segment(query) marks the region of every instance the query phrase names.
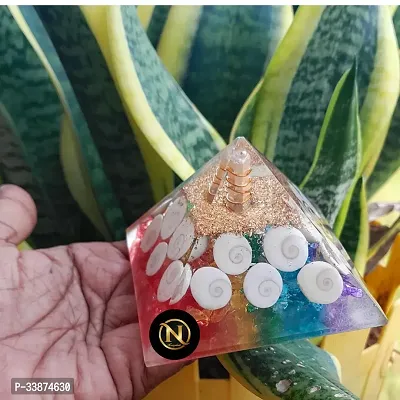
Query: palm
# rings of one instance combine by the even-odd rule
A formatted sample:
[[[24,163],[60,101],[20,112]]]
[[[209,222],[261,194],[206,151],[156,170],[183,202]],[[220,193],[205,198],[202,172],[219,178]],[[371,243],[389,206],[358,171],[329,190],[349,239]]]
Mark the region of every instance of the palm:
[[[35,209],[32,201],[26,193],[14,186],[3,186],[0,192],[0,311],[2,326],[0,333],[0,387],[3,399],[10,391],[10,381],[12,377],[73,377],[75,381],[75,398],[94,399],[139,399],[161,381],[178,370],[182,365],[147,369],[144,365],[131,276],[125,245],[121,243],[98,243],[76,244],[43,250],[19,252],[15,245],[26,238],[34,226],[36,219]]]

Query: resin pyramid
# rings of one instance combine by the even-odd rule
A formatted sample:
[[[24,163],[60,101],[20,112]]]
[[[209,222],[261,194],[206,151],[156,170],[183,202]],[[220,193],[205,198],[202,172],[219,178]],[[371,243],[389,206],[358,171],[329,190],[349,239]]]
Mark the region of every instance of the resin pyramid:
[[[131,226],[127,231],[127,240],[130,254],[145,361],[147,367],[172,362],[156,354],[149,341],[149,328],[155,317],[167,309],[183,309],[195,318],[200,328],[200,341],[198,347],[187,359],[247,349],[287,340],[324,335],[382,325],[386,323],[385,316],[362,282],[344,249],[318,211],[293,184],[243,138],[239,138]]]

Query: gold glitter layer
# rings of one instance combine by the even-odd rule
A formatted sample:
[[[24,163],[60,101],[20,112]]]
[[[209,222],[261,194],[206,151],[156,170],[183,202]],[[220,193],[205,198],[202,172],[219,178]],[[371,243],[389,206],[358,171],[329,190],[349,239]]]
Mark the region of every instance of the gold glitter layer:
[[[206,198],[206,193],[215,173],[217,167],[217,163],[193,179],[183,187],[186,197],[193,206],[191,210],[191,217],[198,235],[212,236],[228,232],[237,234],[256,233],[264,230],[267,225],[281,226],[289,225],[300,227],[300,220],[297,212],[288,205],[289,195],[279,182],[271,173],[266,176],[252,176],[251,205],[247,210],[241,213],[232,212],[225,206],[227,189],[226,183],[221,187],[211,205]]]

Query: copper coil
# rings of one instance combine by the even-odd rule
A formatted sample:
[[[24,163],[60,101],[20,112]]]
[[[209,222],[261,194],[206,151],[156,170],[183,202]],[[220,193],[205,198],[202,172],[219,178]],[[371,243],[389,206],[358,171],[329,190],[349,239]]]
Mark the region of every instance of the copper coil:
[[[242,212],[248,209],[249,206],[251,202],[250,200],[250,196],[249,199],[245,202],[235,202],[231,201],[227,196],[226,200],[227,206],[231,211],[236,212]]]
[[[251,181],[250,181],[245,185],[238,185],[234,183],[233,183],[227,179],[228,185],[227,184],[228,190],[232,190],[236,192],[241,193],[250,192],[251,188]]]
[[[246,177],[251,173],[251,169],[247,170],[245,174],[239,174],[235,173],[231,167],[228,167],[227,170],[227,172],[237,177]]]
[[[228,192],[227,197],[226,195],[227,200],[233,203],[244,203],[248,201],[250,199],[251,195],[250,193],[240,193],[232,191],[230,192]]]

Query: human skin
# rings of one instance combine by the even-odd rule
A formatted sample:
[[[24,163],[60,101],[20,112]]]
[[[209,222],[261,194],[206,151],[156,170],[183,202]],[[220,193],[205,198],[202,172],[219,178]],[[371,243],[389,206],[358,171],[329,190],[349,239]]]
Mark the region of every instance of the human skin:
[[[66,399],[126,400],[141,399],[151,390],[182,367],[182,363],[150,368],[144,365],[134,293],[126,243],[79,243],[46,249],[19,251],[16,246],[28,237],[36,223],[36,208],[29,194],[17,186],[4,185],[0,187],[0,390],[1,400],[15,398],[11,393],[11,377],[58,378],[75,378],[74,395],[56,396],[57,400]],[[40,399],[40,396],[20,396],[21,399]]]

